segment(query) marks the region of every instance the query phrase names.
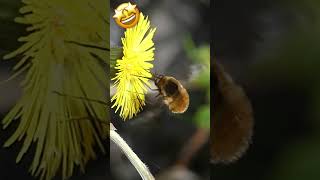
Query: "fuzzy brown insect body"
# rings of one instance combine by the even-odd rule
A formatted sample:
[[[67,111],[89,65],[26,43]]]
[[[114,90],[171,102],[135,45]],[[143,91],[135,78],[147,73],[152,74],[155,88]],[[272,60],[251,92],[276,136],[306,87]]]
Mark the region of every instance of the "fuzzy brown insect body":
[[[213,89],[214,93],[213,100],[213,122],[211,122],[211,129],[212,133],[211,138],[211,155],[213,164],[221,162],[228,163],[236,160],[243,155],[243,154],[247,149],[251,140],[253,129],[253,124],[254,124],[252,108],[249,100],[240,86],[235,83],[227,72],[223,68],[220,64],[214,61],[213,66]]]
[[[169,110],[174,113],[183,113],[188,109],[189,103],[189,95],[187,91],[178,80],[177,81],[174,77],[168,76],[159,75],[154,77],[154,81],[159,91],[159,96],[160,94],[163,98],[164,103],[168,106]]]

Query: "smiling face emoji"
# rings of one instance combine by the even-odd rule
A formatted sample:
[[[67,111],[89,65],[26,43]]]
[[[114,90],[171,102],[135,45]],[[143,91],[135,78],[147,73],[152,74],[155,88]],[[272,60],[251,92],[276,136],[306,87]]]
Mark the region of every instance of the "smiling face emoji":
[[[113,17],[118,25],[124,28],[130,28],[136,25],[139,19],[139,11],[136,5],[132,5],[129,1],[128,3],[124,3],[118,6],[115,10],[115,14]]]

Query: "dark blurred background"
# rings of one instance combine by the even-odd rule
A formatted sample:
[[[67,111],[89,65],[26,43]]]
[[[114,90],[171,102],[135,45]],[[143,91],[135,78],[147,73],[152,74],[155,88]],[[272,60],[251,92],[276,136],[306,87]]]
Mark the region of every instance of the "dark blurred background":
[[[319,139],[320,121],[319,111],[320,107],[319,91],[320,83],[319,77],[320,59],[319,47],[320,43],[320,2],[315,0],[300,1],[296,0],[291,1],[287,0],[245,0],[241,1],[233,0],[225,0],[221,1],[214,1],[213,16],[213,51],[217,59],[233,77],[236,82],[242,85],[251,101],[254,110],[255,124],[253,140],[248,152],[237,162],[230,164],[211,165],[211,178],[219,180],[243,179],[250,180],[272,180],[276,179],[287,180],[313,180],[320,179],[320,143]]]
[[[191,103],[187,112],[182,115],[172,114],[162,102],[154,97],[157,93],[150,93],[147,98],[147,105],[141,113],[135,118],[126,122],[119,118],[117,114],[112,114],[112,120],[118,131],[137,154],[147,165],[153,174],[162,179],[172,179],[178,175],[178,179],[210,179],[209,148],[207,140],[209,133],[210,102],[209,77],[208,65],[210,61],[209,47],[210,39],[210,0],[191,1],[175,0],[152,1],[148,0],[130,1],[136,3],[141,11],[150,18],[152,26],[157,28],[154,39],[156,48],[154,66],[154,72],[174,76],[188,89]],[[76,170],[72,179],[116,179],[127,180],[140,179],[138,173],[116,146],[110,144],[110,158],[98,153],[97,160],[90,161],[87,165],[85,175]],[[17,16],[22,3],[17,0],[0,0],[0,58],[22,45],[16,39],[27,34],[23,25],[15,23],[13,19]],[[34,147],[30,148],[27,154],[19,164],[14,163],[21,146],[18,142],[8,148],[0,148],[0,180],[15,179],[36,179],[27,172],[33,157]],[[19,84],[23,78],[23,75],[5,84],[1,84],[0,89],[2,96],[0,97],[1,117],[4,117],[21,95]],[[123,35],[123,29],[116,26],[112,18],[114,9],[121,3],[126,1],[110,1],[110,32],[111,46],[121,46],[120,39]],[[193,137],[199,142],[195,152],[191,154],[189,161],[181,169],[173,169],[179,160],[183,159],[181,152]],[[0,78],[5,81],[12,73],[11,69],[17,62],[18,58],[7,61],[1,61]],[[0,144],[2,145],[5,141],[14,131],[18,123],[14,123],[6,130],[0,130]],[[55,179],[62,179],[58,175]]]
[[[9,77],[11,73],[11,69],[15,63],[13,60],[9,61],[2,61],[2,57],[6,54],[15,49],[20,45],[17,41],[17,38],[24,34],[24,26],[18,24],[13,21],[14,17],[18,15],[18,11],[22,3],[16,0],[12,1],[0,0],[0,55],[1,59],[0,74],[1,82]],[[0,178],[5,180],[17,178],[18,179],[34,179],[28,173],[28,165],[24,164],[24,161],[18,165],[15,162],[16,157],[20,149],[17,145],[9,149],[3,148],[2,145],[9,137],[14,131],[14,127],[11,128],[7,131],[3,130],[1,126],[0,135],[0,141],[1,145],[0,152]],[[18,78],[5,84],[1,84],[0,87],[1,98],[0,103],[1,120],[14,104],[18,98],[20,94],[20,90],[18,86],[19,80],[22,80],[22,78]],[[16,122],[14,126],[18,126],[17,125]],[[32,159],[30,158],[29,163]]]

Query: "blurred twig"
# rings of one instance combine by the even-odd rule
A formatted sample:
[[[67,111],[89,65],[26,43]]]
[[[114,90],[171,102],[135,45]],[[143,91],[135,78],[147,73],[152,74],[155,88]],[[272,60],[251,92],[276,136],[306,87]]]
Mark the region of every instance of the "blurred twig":
[[[177,162],[176,161],[176,165],[181,166],[188,166],[189,163],[193,157],[198,151],[207,141],[209,137],[209,132],[207,129],[201,128],[197,128],[197,130],[196,131],[185,145],[180,153],[180,155]]]

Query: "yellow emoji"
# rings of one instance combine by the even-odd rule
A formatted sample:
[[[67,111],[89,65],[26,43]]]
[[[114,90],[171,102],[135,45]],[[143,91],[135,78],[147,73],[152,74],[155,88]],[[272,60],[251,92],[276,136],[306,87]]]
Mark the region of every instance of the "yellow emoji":
[[[136,5],[134,5],[129,2],[127,3],[123,3],[118,6],[115,10],[115,14],[113,17],[118,25],[124,28],[130,28],[134,26],[138,23],[139,17],[139,11]]]

